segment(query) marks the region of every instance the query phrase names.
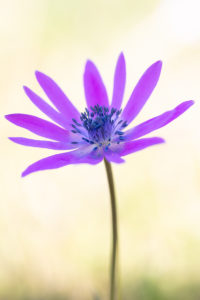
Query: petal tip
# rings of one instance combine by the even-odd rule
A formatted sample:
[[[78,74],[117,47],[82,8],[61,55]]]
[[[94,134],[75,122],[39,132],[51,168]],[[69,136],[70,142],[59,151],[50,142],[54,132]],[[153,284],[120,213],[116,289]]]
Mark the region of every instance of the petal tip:
[[[122,50],[119,55],[119,59],[121,59],[125,60],[124,54]]]
[[[151,145],[161,144],[166,143],[165,139],[164,139],[160,137],[151,137],[153,138],[148,138],[154,143]]]
[[[147,69],[147,72],[153,73],[151,72],[155,73],[158,73],[159,76],[162,68],[162,62],[163,61],[159,60],[155,62]]]
[[[191,106],[195,104],[195,101],[193,100],[188,100],[182,103],[185,104],[185,108],[186,110],[190,108]]]
[[[22,179],[23,178],[30,174],[34,172],[35,171],[32,171],[28,166],[21,174]]]
[[[165,139],[159,137],[155,138],[157,139],[157,143],[160,144],[166,143]]]
[[[35,70],[35,74],[36,76],[43,73],[39,72],[41,71]]]
[[[28,87],[24,85],[23,88],[24,91],[27,96],[31,91]]]
[[[166,140],[162,138],[160,138],[161,143],[166,143]]]
[[[124,69],[125,72],[125,58],[123,52],[121,52],[118,57],[117,64],[121,65],[120,66],[120,68]]]
[[[85,64],[85,73],[87,69],[88,72],[89,69],[94,67],[94,63],[90,60],[88,59]]]
[[[179,104],[175,109],[180,112],[180,114],[184,113],[186,111],[193,105],[194,105],[195,102],[192,100],[189,100],[185,101]]]
[[[26,171],[25,169],[25,171],[21,173],[21,177],[23,178],[27,176],[28,174]]]
[[[155,62],[152,66],[153,66],[159,69],[160,70],[161,70],[163,63],[161,60],[159,60]]]
[[[9,114],[4,116],[6,120],[11,121],[12,121],[12,114]]]
[[[37,78],[38,82],[44,77],[45,77],[47,76],[43,73],[37,70],[35,72],[36,80]]]
[[[188,100],[188,104],[191,106],[195,104],[195,101],[193,100]]]
[[[162,62],[163,61],[159,60],[155,62],[146,70],[146,73],[150,75],[151,77],[153,73],[156,80],[156,82],[157,82],[160,76],[161,71],[162,67]]]
[[[18,144],[18,139],[20,138],[14,137],[8,137],[9,140],[13,142]]]

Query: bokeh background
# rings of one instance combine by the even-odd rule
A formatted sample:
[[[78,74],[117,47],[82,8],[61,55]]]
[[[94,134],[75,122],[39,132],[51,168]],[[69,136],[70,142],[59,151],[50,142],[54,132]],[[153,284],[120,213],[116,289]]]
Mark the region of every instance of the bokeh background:
[[[110,96],[112,92],[113,74],[116,60],[121,50],[125,54],[127,65],[127,83],[124,101],[126,102],[135,84],[146,68],[158,59],[163,59],[163,68],[160,80],[153,94],[135,122],[138,123],[174,107],[183,100],[196,99],[196,104],[181,117],[154,135],[164,137],[168,142],[164,145],[159,145],[127,157],[125,164],[113,166],[117,193],[120,228],[121,290],[123,300],[200,300],[200,143],[199,124],[200,66],[200,0],[102,0],[98,1],[86,0],[0,0],[0,33],[1,37],[0,56],[1,131],[0,216],[0,300],[69,300],[107,299],[110,244],[110,205],[104,165],[93,166],[83,165],[70,166],[56,170],[37,173],[21,180],[20,173],[31,163],[41,158],[56,153],[52,150],[23,147],[10,142],[8,136],[31,136],[28,132],[9,123],[4,118],[4,114],[22,112],[44,117],[25,96],[22,87],[25,84],[44,97],[33,74],[36,69],[43,71],[55,79],[79,109],[84,110],[85,104],[82,80],[85,61],[89,58],[95,61],[100,70]]]

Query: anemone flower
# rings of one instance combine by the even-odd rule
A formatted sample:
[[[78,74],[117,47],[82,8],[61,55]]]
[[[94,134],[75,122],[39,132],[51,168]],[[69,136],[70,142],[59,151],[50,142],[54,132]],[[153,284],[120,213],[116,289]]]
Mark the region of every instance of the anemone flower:
[[[26,146],[52,149],[66,151],[62,153],[50,156],[42,159],[29,166],[21,175],[24,176],[37,171],[59,168],[71,164],[78,164],[82,163],[93,164],[97,164],[104,160],[106,168],[109,184],[112,208],[113,240],[113,245],[111,265],[111,280],[110,299],[115,299],[115,276],[117,249],[117,224],[114,186],[111,167],[111,162],[118,163],[124,162],[124,156],[157,144],[164,143],[163,139],[159,137],[142,137],[166,125],[184,113],[194,102],[191,100],[183,102],[173,109],[133,127],[128,127],[140,112],[153,91],[158,81],[161,72],[162,62],[158,61],[153,64],[147,69],[138,82],[123,110],[121,108],[124,93],[126,78],[126,71],[124,55],[120,53],[115,70],[113,92],[111,101],[109,101],[106,89],[102,79],[95,65],[91,61],[87,61],[83,77],[85,94],[87,107],[83,113],[79,112],[60,88],[50,77],[36,70],[36,77],[39,84],[53,105],[50,105],[28,87],[24,87],[25,93],[36,106],[54,122],[51,122],[32,115],[24,114],[11,114],[6,116],[6,119],[18,126],[22,127],[41,137],[46,138],[46,140],[31,139],[20,137],[13,137],[9,138],[14,142]]]
[[[6,116],[7,120],[40,136],[50,140],[39,140],[20,137],[13,137],[9,138],[14,142],[26,146],[54,149],[55,150],[69,150],[66,152],[47,157],[36,162],[29,166],[22,174],[23,177],[33,172],[49,169],[53,169],[65,166],[71,164],[85,163],[94,164],[100,163],[104,158],[109,162],[121,163],[125,161],[122,157],[153,145],[159,144],[165,141],[161,138],[157,137],[145,138],[140,138],[166,125],[187,110],[193,103],[193,101],[187,101],[183,102],[173,109],[131,128],[127,130],[127,126],[133,121],[143,107],[158,82],[162,65],[161,61],[157,61],[148,68],[142,76],[133,91],[124,109],[121,108],[125,86],[126,77],[125,60],[123,54],[120,54],[117,63],[114,76],[114,86],[111,104],[109,101],[106,89],[99,73],[95,66],[91,61],[87,61],[84,74],[84,87],[87,107],[81,115],[68,98],[54,81],[46,75],[36,70],[36,79],[55,108],[52,107],[39,96],[26,86],[24,88],[26,94],[33,103],[55,123],[47,121],[32,115],[24,114],[11,114]]]

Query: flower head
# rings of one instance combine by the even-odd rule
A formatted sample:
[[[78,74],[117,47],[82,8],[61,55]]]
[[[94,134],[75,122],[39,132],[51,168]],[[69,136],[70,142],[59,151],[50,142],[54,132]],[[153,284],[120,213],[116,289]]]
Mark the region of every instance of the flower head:
[[[168,124],[188,109],[194,103],[192,100],[183,102],[173,109],[129,129],[126,128],[135,118],[143,107],[157,84],[160,74],[162,63],[159,61],[150,66],[142,76],[133,91],[124,109],[121,108],[125,86],[126,76],[125,60],[122,52],[118,59],[115,71],[113,92],[111,104],[109,104],[107,92],[98,70],[92,62],[87,61],[84,74],[84,85],[87,107],[84,112],[80,113],[73,105],[68,98],[58,86],[51,78],[40,72],[36,71],[36,77],[40,85],[53,105],[52,107],[40,97],[27,87],[24,87],[25,92],[33,103],[55,123],[31,115],[23,114],[11,114],[6,116],[6,119],[18,126],[22,127],[46,139],[47,140],[39,140],[20,137],[11,137],[10,139],[16,143],[27,146],[52,149],[57,150],[69,150],[66,152],[47,157],[36,162],[29,166],[21,175],[24,176],[37,171],[58,168],[66,165],[82,163],[95,164],[101,162],[104,158],[110,162],[120,163],[124,161],[122,157],[153,145],[159,144],[165,141],[161,138],[157,137],[145,138],[140,138],[151,132]]]

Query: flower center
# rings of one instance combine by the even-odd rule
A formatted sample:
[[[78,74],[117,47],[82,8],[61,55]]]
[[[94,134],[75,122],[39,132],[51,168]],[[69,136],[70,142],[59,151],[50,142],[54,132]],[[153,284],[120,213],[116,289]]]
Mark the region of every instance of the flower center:
[[[102,147],[107,150],[111,143],[119,143],[124,140],[123,133],[124,135],[123,129],[127,126],[127,122],[122,120],[120,117],[121,111],[114,108],[108,109],[110,108],[99,106],[98,104],[93,107],[90,107],[90,112],[86,107],[85,112],[81,113],[80,118],[80,122],[72,118],[73,124],[71,125],[73,128],[71,131],[75,134],[81,135],[82,141],[86,142],[89,144],[94,144],[94,150],[99,149],[97,148]],[[73,144],[77,144],[81,142],[74,141]]]

